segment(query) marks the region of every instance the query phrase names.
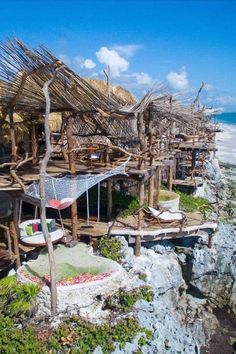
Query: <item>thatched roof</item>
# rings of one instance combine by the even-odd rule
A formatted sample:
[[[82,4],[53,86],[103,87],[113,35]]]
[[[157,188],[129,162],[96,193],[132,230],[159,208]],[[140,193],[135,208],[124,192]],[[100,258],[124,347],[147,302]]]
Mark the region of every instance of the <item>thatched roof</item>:
[[[113,99],[108,97],[100,91],[91,86],[88,82],[77,75],[52,54],[49,50],[42,46],[36,49],[29,50],[22,42],[16,39],[0,45],[0,74],[1,88],[0,107],[13,107],[16,111],[21,110],[34,112],[35,111],[44,111],[45,107],[45,100],[42,90],[43,84],[51,78],[53,73],[56,69],[60,68],[53,83],[50,85],[51,107],[51,111],[69,111],[84,112],[97,110],[98,108],[104,111],[114,111],[119,109],[119,104]]]
[[[115,86],[111,85],[111,91],[110,93],[112,98],[121,104],[122,106],[133,105],[138,101],[131,92],[121,86]],[[104,80],[100,80],[96,79],[86,78],[85,80],[95,88],[100,91],[104,94],[107,95],[108,91],[107,84]]]

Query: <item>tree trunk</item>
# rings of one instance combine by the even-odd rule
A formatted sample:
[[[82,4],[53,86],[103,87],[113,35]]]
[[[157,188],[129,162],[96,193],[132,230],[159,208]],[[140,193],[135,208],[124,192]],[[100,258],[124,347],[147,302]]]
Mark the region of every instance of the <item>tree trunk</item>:
[[[40,216],[42,225],[42,229],[45,240],[47,247],[49,260],[50,274],[50,279],[51,301],[51,312],[52,316],[56,316],[57,304],[57,299],[56,276],[56,266],[54,254],[53,250],[53,246],[50,234],[49,235],[46,219],[46,201],[45,180],[47,167],[51,154],[52,150],[50,142],[49,119],[50,109],[51,103],[50,105],[49,88],[50,84],[54,81],[57,72],[60,68],[55,70],[52,78],[48,81],[44,83],[43,90],[44,95],[46,103],[45,116],[45,120],[44,124],[45,130],[46,150],[44,158],[40,161],[40,168],[39,185],[41,205],[40,212]]]

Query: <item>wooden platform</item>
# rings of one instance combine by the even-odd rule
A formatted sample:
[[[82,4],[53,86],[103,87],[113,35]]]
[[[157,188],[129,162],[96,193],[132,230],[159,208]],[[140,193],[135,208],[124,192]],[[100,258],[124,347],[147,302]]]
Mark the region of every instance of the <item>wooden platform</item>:
[[[199,177],[194,177],[196,178],[190,179],[191,178],[183,180],[179,179],[174,179],[172,183],[172,184],[176,186],[180,186],[195,187],[195,188],[203,185],[204,181],[203,178]]]
[[[137,168],[137,162],[129,162],[126,166],[126,171],[129,176],[122,175],[122,178],[129,178],[146,181],[150,176],[154,174],[158,166],[162,166],[164,162],[160,161],[154,161],[152,166],[146,165],[142,171]],[[25,185],[28,185],[39,179],[39,167],[33,167],[31,163],[25,166],[17,172],[17,174]],[[115,165],[100,166],[96,166],[96,164],[92,167],[87,164],[80,164],[76,163],[76,172],[82,174],[95,174],[104,173],[122,164],[121,162]],[[20,186],[14,182],[12,185],[11,178],[9,172],[5,169],[0,169],[0,191],[8,191],[21,190]],[[48,165],[47,172],[50,176],[56,176],[63,175],[68,173],[68,164],[61,160],[51,160]]]
[[[143,243],[152,240],[160,240],[196,236],[203,232],[214,232],[217,227],[217,223],[209,221],[205,221],[202,214],[197,212],[193,213],[185,213],[187,220],[182,226],[180,223],[174,223],[156,224],[154,225],[142,220],[141,230],[138,230],[138,220],[137,216],[130,216],[124,219],[117,219],[113,225],[112,221],[108,223],[104,222],[90,221],[88,226],[85,219],[79,219],[78,226],[78,234],[92,238],[98,238],[107,235],[110,230],[110,235],[117,236],[127,236],[130,243],[134,243],[137,236],[141,236]],[[67,221],[67,226],[70,226]]]
[[[198,142],[194,142],[194,143],[190,141],[191,142],[185,141],[173,141],[169,144],[174,148],[175,148],[179,150],[195,150],[193,149],[204,151],[217,151],[216,146],[214,143]]]
[[[158,240],[179,238],[197,236],[200,232],[205,231],[212,233],[217,228],[217,224],[213,222],[209,221],[205,221],[201,213],[196,212],[194,213],[186,213],[187,220],[182,226],[179,222],[171,223],[167,223],[157,224],[153,225],[147,222],[142,221],[141,230],[138,230],[138,222],[137,217],[131,216],[127,218],[122,220],[118,219],[113,226],[111,230],[111,235],[121,235],[129,237],[129,242],[134,242],[134,238],[140,236],[143,242]]]

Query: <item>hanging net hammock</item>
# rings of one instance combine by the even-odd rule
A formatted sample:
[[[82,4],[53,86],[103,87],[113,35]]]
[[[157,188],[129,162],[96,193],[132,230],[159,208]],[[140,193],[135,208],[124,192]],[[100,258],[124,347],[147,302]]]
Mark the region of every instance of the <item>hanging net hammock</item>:
[[[117,167],[111,170],[101,174],[73,175],[67,175],[63,177],[52,177],[47,174],[45,179],[46,201],[46,207],[57,209],[64,209],[68,207],[85,192],[95,185],[108,178],[113,176],[122,174],[126,174],[125,169],[126,165],[130,159],[130,156],[124,163]],[[29,186],[26,192],[26,194],[36,199],[40,199],[39,188],[39,182],[35,182]]]

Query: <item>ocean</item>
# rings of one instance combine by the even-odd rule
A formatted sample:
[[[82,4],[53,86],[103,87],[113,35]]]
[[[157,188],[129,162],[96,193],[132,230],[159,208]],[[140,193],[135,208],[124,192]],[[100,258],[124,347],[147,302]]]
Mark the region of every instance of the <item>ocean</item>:
[[[236,165],[236,112],[231,112],[233,113],[223,113],[220,115],[216,116],[216,121],[220,123],[221,128],[223,129],[223,133],[217,133],[216,138],[216,142],[218,150],[216,155],[219,159],[220,161],[233,164]]]

